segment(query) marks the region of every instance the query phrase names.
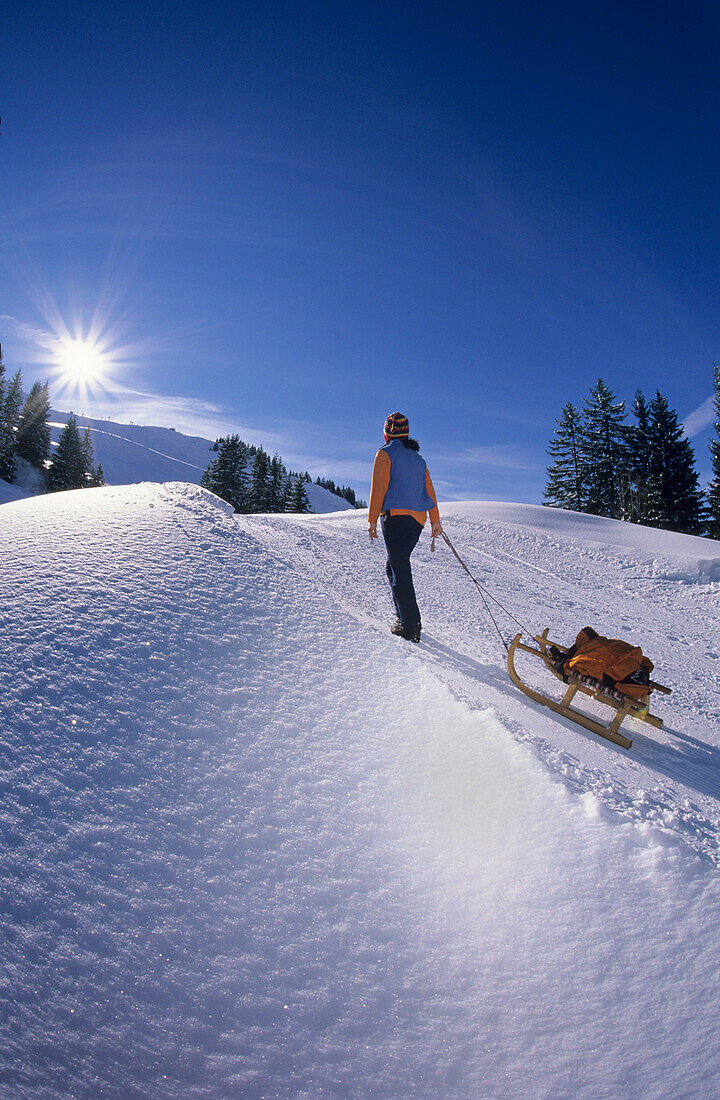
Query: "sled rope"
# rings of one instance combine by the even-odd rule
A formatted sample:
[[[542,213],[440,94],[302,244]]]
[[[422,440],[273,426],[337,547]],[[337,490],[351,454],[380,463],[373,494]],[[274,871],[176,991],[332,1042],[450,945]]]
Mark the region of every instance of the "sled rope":
[[[509,647],[504,637],[488,603],[486,597],[491,600],[518,626],[525,635],[534,641],[534,637],[520,621],[485,588],[481,585],[471,573],[467,566],[458,553],[446,533],[442,531],[442,537],[464,570],[478,589],[485,608],[495,627],[506,653],[510,652]]]

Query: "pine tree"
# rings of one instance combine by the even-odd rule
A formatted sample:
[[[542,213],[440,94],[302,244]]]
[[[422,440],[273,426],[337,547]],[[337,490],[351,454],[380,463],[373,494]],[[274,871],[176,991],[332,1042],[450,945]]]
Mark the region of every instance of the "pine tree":
[[[658,390],[649,407],[650,474],[656,483],[659,496],[660,517],[655,526],[691,534],[698,534],[702,531],[707,515],[691,445],[685,436],[676,411],[670,408],[666,398]]]
[[[556,421],[557,427],[547,449],[549,455],[554,461],[547,469],[548,480],[545,490],[545,500],[548,505],[583,512],[584,496],[583,492],[582,435],[579,412],[572,403],[567,403],[562,410],[561,417]]]
[[[16,453],[34,466],[43,467],[50,454],[50,443],[51,435],[48,420],[50,409],[49,383],[36,381],[31,388],[19,417],[15,440]]]
[[[89,425],[87,426],[81,436],[81,447],[83,458],[83,464],[86,475],[89,475],[93,467],[94,454]]]
[[[84,478],[84,483],[86,487],[99,487],[105,484],[104,474],[101,465],[97,466],[94,463],[94,449],[91,436],[91,429],[87,425],[81,439],[81,448],[83,460]]]
[[[283,511],[285,502],[287,479],[288,481],[287,472],[277,452],[271,460],[269,468],[269,510],[274,513]]]
[[[619,472],[620,519],[656,527],[661,517],[661,507],[657,481],[651,471],[649,426],[650,416],[648,404],[641,390],[637,388],[631,410],[637,422],[625,428],[625,448],[624,461]]]
[[[259,447],[256,452],[252,468],[249,499],[249,510],[254,513],[265,513],[270,511],[271,490],[270,485],[270,460],[263,448]]]
[[[293,502],[293,498],[295,483],[295,476],[291,473],[289,473],[285,485],[283,500],[281,511],[286,513],[290,513],[294,511]]]
[[[625,463],[625,403],[617,401],[613,393],[600,378],[595,387],[590,389],[590,398],[585,400],[582,434],[582,453],[585,484],[585,511],[598,515],[621,518],[620,484]]]
[[[6,434],[3,423],[5,396],[6,385],[5,380],[5,367],[2,355],[2,349],[0,344],[0,478],[10,481],[14,475],[13,446],[11,437]]]
[[[629,470],[633,476],[643,479],[650,473],[650,450],[649,435],[650,415],[648,405],[642,391],[638,387],[631,408],[637,422],[626,429],[626,462]]]
[[[712,463],[713,477],[708,489],[709,514],[708,533],[713,539],[720,539],[720,368],[716,362],[713,367],[714,401],[714,409],[716,417],[714,428],[714,438],[711,439],[710,448]]]
[[[3,402],[0,411],[0,478],[11,482],[14,477],[14,461],[16,434],[16,430],[23,402],[23,395],[21,371],[18,370],[5,390]]]
[[[79,432],[76,417],[71,413],[66,424],[61,433],[48,474],[49,491],[59,491],[83,488],[87,483],[87,453]]]
[[[101,462],[96,466],[92,466],[90,476],[88,482],[88,487],[101,487],[107,484],[106,483],[103,468]]]
[[[310,512],[310,507],[305,486],[307,482],[304,476],[293,478],[291,486],[289,504],[289,511],[296,513],[306,513]]]
[[[248,511],[248,492],[246,480],[247,448],[238,435],[235,434],[218,440],[216,444],[217,458],[212,461],[202,476],[200,485],[231,504],[237,513]]]
[[[2,355],[2,348],[0,344],[0,478],[6,480],[10,480],[14,471],[12,467],[12,444],[5,434],[3,426],[3,417],[6,385],[5,380],[5,367]]]

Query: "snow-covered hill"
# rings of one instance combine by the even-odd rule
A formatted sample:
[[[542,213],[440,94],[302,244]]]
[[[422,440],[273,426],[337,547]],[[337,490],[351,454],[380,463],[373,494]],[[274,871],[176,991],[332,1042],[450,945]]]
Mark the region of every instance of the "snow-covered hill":
[[[641,643],[675,693],[662,701],[663,732],[635,725],[629,754],[532,704],[509,682],[501,646],[474,589],[446,547],[422,541],[413,559],[426,633],[418,648],[390,636],[382,547],[368,543],[364,515],[241,517],[192,484],[143,485],[27,499],[3,508],[2,629],[0,1083],[6,1097],[578,1098],[715,1097],[720,1090],[720,1041],[717,1028],[720,864],[720,586],[698,562],[720,560],[720,544],[530,506],[464,503],[442,509],[447,530],[471,569],[522,622],[569,641],[585,622]]]
[[[9,483],[0,478],[0,504],[22,499],[30,495],[27,491],[17,485]]]
[[[144,482],[182,481],[198,484],[203,473],[214,457],[212,441],[199,437],[191,437],[169,428],[117,423],[78,416],[80,429],[90,428],[96,462],[101,462],[107,485],[138,484]],[[307,484],[307,494],[311,509],[315,514],[353,509],[349,502],[319,485]],[[11,486],[0,479],[0,503],[30,495],[39,490],[28,478],[20,477]],[[53,411],[50,417],[52,441],[55,445],[70,414]]]

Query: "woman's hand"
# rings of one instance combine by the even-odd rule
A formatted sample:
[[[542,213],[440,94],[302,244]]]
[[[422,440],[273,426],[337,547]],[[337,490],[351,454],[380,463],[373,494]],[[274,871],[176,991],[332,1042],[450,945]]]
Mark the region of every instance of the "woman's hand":
[[[437,522],[431,524],[431,534],[433,539],[440,537],[442,535],[443,529],[441,523]]]
[[[377,523],[369,523],[368,533],[371,541],[378,539],[377,527]]]

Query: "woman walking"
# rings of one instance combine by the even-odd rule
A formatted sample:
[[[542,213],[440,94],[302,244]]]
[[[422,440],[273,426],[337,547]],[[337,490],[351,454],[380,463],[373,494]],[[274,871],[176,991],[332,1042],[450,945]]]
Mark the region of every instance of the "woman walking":
[[[391,632],[413,642],[420,642],[421,620],[413,584],[410,557],[418,541],[429,512],[433,538],[442,533],[435,491],[426,465],[419,453],[419,444],[409,437],[408,419],[396,411],[388,416],[384,426],[385,445],[378,451],[374,461],[369,508],[369,540],[378,539],[377,520],[382,515],[382,531],[388,554],[386,570],[397,614]]]

